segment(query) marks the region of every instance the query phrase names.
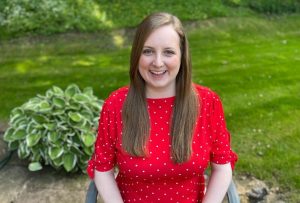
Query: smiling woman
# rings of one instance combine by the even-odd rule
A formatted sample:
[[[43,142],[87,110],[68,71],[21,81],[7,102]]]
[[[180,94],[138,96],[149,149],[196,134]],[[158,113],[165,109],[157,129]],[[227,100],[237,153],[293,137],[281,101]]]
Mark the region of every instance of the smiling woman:
[[[98,135],[95,145],[95,150],[87,169],[89,176],[93,178],[99,191],[105,202],[156,202],[160,201],[188,203],[193,202],[216,203],[221,202],[231,181],[232,171],[237,158],[230,146],[230,135],[226,128],[221,101],[217,94],[205,87],[192,83],[190,55],[187,38],[181,23],[177,17],[167,13],[154,13],[144,19],[138,27],[132,46],[130,69],[130,87],[123,87],[113,92],[105,101],[99,122]],[[210,180],[205,194],[205,188],[204,171],[210,163],[212,170]],[[115,180],[113,171],[116,165],[120,170]]]
[[[139,62],[139,72],[146,83],[146,98],[155,98],[168,97],[175,96],[175,89],[176,77],[179,71],[181,58],[180,41],[179,37],[172,25],[167,25],[153,31],[148,38],[145,43]]]

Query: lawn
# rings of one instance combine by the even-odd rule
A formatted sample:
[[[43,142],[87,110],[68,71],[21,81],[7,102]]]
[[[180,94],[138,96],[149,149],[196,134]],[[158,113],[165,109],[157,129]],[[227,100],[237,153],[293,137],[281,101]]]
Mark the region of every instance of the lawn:
[[[236,167],[236,174],[250,174],[266,181],[272,185],[279,185],[281,190],[286,194],[289,202],[299,202],[300,182],[300,157],[299,153],[300,137],[300,25],[299,14],[286,16],[267,18],[258,16],[217,18],[201,21],[187,23],[194,70],[194,82],[207,86],[216,91],[222,98],[229,130],[231,131],[233,148],[239,155],[239,161]],[[23,38],[12,41],[2,41],[0,47],[0,108],[0,120],[6,122],[9,118],[9,113],[12,108],[20,105],[37,94],[42,94],[53,85],[64,88],[71,83],[76,83],[81,87],[92,86],[96,95],[103,100],[113,90],[128,83],[128,72],[131,32],[114,31],[109,33],[79,34],[72,33],[45,37]]]

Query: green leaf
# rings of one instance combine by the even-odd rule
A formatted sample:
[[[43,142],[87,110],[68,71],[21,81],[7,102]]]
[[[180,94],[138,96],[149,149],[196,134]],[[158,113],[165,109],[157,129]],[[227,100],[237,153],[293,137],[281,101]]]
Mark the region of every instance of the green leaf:
[[[36,162],[40,160],[41,159],[41,155],[38,151],[38,153],[33,153],[33,154],[30,159],[32,161]]]
[[[49,121],[48,120],[46,117],[39,114],[34,114],[33,113],[32,118],[36,123],[43,124]]]
[[[101,110],[103,105],[103,102],[99,101],[101,102],[93,102],[89,103],[91,104],[94,109],[95,107],[95,109],[97,112]]]
[[[96,136],[94,134],[90,133],[85,133],[81,135],[81,138],[85,146],[89,147],[93,145],[96,139]]]
[[[88,164],[80,162],[79,161],[78,165],[80,169],[84,172],[86,169]]]
[[[47,98],[51,98],[54,94],[54,93],[53,89],[49,89],[48,91],[47,89],[46,96]]]
[[[94,112],[85,110],[80,113],[89,121],[92,121],[94,117],[93,114],[93,113]]]
[[[36,97],[35,97],[29,100],[29,102],[33,103],[34,104],[38,104],[38,105],[45,100],[45,97],[43,96],[40,97],[42,98]]]
[[[16,130],[13,134],[13,138],[16,140],[18,140],[25,139],[26,135],[26,131],[23,129],[18,129],[20,130]]]
[[[57,129],[61,131],[65,131],[69,129],[64,125],[60,124],[57,126]]]
[[[30,152],[27,147],[24,143],[20,143],[19,146],[17,153],[18,151],[18,155],[20,159],[24,159],[29,156]]]
[[[67,153],[63,155],[63,165],[67,172],[69,172],[75,167],[77,160],[77,156],[75,154]]]
[[[73,109],[71,110],[79,111],[80,110],[82,105],[79,103],[77,103],[71,100],[70,102],[70,106],[69,104],[68,109]]]
[[[42,169],[42,165],[38,162],[33,162],[29,164],[28,169],[31,171],[37,171]]]
[[[18,116],[15,120],[10,120],[10,124],[14,127],[17,128],[21,126],[19,125],[24,125],[25,123],[25,126],[27,122],[26,117],[22,116]]]
[[[31,152],[34,154],[40,154],[40,148],[43,146],[40,144],[38,144],[36,145],[31,148]]]
[[[69,112],[68,115],[71,119],[72,121],[76,122],[80,122],[82,119],[82,115],[76,112]]]
[[[63,161],[62,156],[56,159],[52,160],[53,164],[57,167],[61,167],[59,166],[63,165]]]
[[[52,132],[48,132],[47,136],[49,141],[53,143],[57,141],[58,140],[60,136],[59,135],[56,131],[50,131]]]
[[[8,148],[12,151],[18,149],[19,145],[19,141],[12,141],[14,142],[9,142],[8,144]]]
[[[60,88],[56,86],[53,86],[52,89],[52,91],[55,95],[62,96],[64,95],[64,91]]]
[[[15,120],[22,119],[25,117],[20,114],[15,114],[14,116],[10,118],[10,123],[14,123],[17,121]]]
[[[49,152],[48,152],[50,157],[52,160],[56,159],[62,155],[64,151],[64,149],[59,147],[51,147],[49,148]]]
[[[84,153],[80,150],[82,149],[79,149],[79,146],[75,146],[74,143],[72,147],[71,145],[70,152],[71,152],[77,155],[80,155]]]
[[[83,146],[83,149],[86,154],[90,156],[93,154],[93,148],[91,147],[87,147]]]
[[[37,144],[39,141],[41,137],[41,134],[37,133],[33,133],[35,134],[31,134],[27,135],[26,140],[26,144],[27,142],[28,147],[31,147]]]
[[[80,162],[87,164],[90,159],[90,156],[85,154],[82,154],[80,158]]]
[[[65,100],[61,98],[56,97],[54,98],[53,98],[52,102],[53,100],[53,105],[59,108],[63,108],[66,104]]]
[[[32,112],[36,111],[36,110],[38,106],[38,104],[30,101],[28,101],[28,102],[22,105],[22,109],[26,112],[28,113],[28,111],[30,112],[34,111]]]
[[[91,96],[93,95],[93,89],[90,87],[86,87],[85,89],[84,87],[83,93],[88,95]]]
[[[42,125],[48,130],[51,131],[55,129],[55,124],[51,123],[47,123],[45,124]]]
[[[27,134],[31,133],[29,132],[34,132],[38,130],[35,128],[36,124],[32,119],[31,120],[27,125],[26,130]]]
[[[19,115],[23,115],[24,113],[24,111],[19,107],[15,108],[14,108],[11,113],[12,116]]]
[[[83,94],[75,94],[73,97],[73,99],[77,102],[82,103],[86,103],[90,101],[90,98],[87,96]]]
[[[66,90],[65,91],[65,96],[69,99],[73,97],[76,93],[80,93],[80,90],[77,85],[73,84],[69,86],[68,86]]]
[[[65,111],[62,109],[56,109],[52,111],[52,114],[55,115],[61,115],[65,114]]]
[[[51,105],[46,101],[42,101],[39,105],[39,110],[43,112],[51,110]]]
[[[14,129],[12,128],[8,128],[5,132],[4,136],[3,137],[4,141],[9,142],[16,140],[15,139],[13,135],[14,133]]]

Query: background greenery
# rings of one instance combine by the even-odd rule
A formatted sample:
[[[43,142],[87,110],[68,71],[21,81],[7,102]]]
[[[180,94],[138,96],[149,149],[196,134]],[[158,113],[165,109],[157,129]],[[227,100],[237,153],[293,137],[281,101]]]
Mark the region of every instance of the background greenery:
[[[182,20],[196,20],[217,17],[246,15],[248,12],[255,11],[262,13],[271,14],[293,13],[300,11],[300,0],[203,0],[150,0],[146,1],[134,0],[129,1],[115,0],[29,0],[0,0],[0,33],[1,38],[10,38],[14,36],[21,36],[25,34],[48,34],[59,33],[69,31],[79,31],[84,32],[102,30],[109,30],[114,28],[131,27],[135,26],[140,20],[148,14],[155,11],[165,11],[178,14]]]
[[[0,45],[0,120],[7,122],[12,107],[19,106],[38,93],[42,94],[54,84],[64,89],[71,83],[77,83],[81,88],[92,86],[97,96],[103,99],[113,90],[128,83],[128,69],[131,38],[134,32],[130,27],[134,27],[144,16],[153,11],[168,11],[177,15],[183,20],[188,31],[194,68],[194,81],[213,89],[221,96],[224,105],[228,127],[232,134],[232,146],[239,155],[236,173],[253,175],[266,181],[271,185],[279,185],[281,190],[286,196],[287,202],[299,202],[300,182],[299,170],[300,166],[299,148],[300,144],[300,52],[300,27],[299,0],[266,0],[182,1],[129,1],[61,1],[38,1],[16,0],[5,0],[0,3],[1,40]],[[67,32],[63,34],[53,34]]]

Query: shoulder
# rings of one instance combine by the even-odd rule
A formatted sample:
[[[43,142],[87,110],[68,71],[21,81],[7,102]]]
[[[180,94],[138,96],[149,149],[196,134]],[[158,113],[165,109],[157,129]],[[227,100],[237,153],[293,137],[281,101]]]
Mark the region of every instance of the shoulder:
[[[194,83],[195,84],[193,84],[200,101],[203,102],[216,101],[220,100],[220,99],[217,93],[209,88],[204,86],[199,85]]]
[[[118,108],[122,108],[124,102],[126,97],[127,97],[128,90],[128,86],[124,86],[110,93],[110,94],[106,100],[104,101],[104,105],[109,109],[115,109],[116,107]]]

